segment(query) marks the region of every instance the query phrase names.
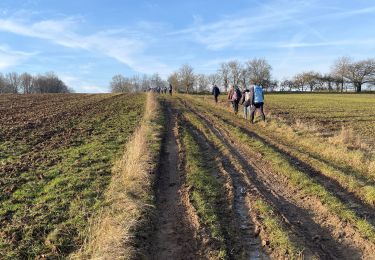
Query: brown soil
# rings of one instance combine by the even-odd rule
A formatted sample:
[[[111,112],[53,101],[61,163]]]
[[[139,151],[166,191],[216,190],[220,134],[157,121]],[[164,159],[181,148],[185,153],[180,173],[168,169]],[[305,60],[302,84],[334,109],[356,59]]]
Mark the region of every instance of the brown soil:
[[[179,149],[177,143],[177,126],[176,117],[170,108],[166,108],[166,132],[161,155],[159,175],[157,182],[156,203],[157,207],[156,228],[153,239],[152,244],[151,259],[197,259],[198,255],[198,247],[193,224],[189,218],[190,215],[184,201],[183,191],[183,187],[184,178],[179,168],[180,159],[179,158]]]

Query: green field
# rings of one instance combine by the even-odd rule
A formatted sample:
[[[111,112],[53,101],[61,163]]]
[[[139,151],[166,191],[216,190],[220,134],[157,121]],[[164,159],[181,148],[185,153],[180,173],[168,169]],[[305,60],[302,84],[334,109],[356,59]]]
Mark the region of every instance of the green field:
[[[4,96],[0,97],[1,109],[5,116],[1,118],[1,159],[0,170],[1,174],[0,209],[0,254],[6,259],[60,258],[65,257],[80,247],[87,235],[88,221],[101,206],[103,194],[110,180],[112,167],[115,161],[123,152],[124,145],[142,118],[145,100],[145,95],[106,95],[56,95]]]
[[[359,135],[369,141],[373,142],[375,134],[375,94],[271,94],[266,96],[266,107],[268,112],[289,122],[295,122],[295,120],[300,120],[309,124],[315,124],[323,131],[329,134],[330,131],[339,131],[342,127],[351,128]]]

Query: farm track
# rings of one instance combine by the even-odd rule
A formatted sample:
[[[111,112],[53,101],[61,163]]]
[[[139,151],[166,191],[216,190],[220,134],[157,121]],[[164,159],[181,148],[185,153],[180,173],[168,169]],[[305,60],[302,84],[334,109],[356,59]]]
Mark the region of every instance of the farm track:
[[[246,153],[242,147],[231,138],[227,130],[219,126],[219,124],[214,125],[215,119],[211,116],[195,109],[184,101],[185,106],[196,115],[209,127],[231,152],[241,163],[244,169],[248,169],[247,175],[265,198],[282,214],[286,222],[297,236],[302,240],[309,250],[323,259],[330,259],[334,258],[339,259],[350,259],[370,256],[374,251],[374,245],[360,237],[352,228],[348,226],[333,215],[322,205],[318,199],[302,195],[298,190],[294,190],[289,187],[286,182],[282,180],[275,174],[255,156],[253,157]],[[344,235],[342,230],[345,230]],[[220,118],[218,120],[224,120]]]
[[[359,195],[353,192],[349,191],[341,184],[336,180],[327,176],[317,169],[315,169],[310,165],[302,160],[293,155],[296,153],[302,153],[297,151],[297,149],[273,138],[267,137],[263,137],[250,130],[238,123],[237,124],[223,118],[219,118],[227,125],[233,127],[237,127],[242,131],[246,133],[249,137],[257,139],[277,152],[284,155],[287,161],[306,174],[311,178],[337,197],[342,203],[347,205],[356,212],[357,216],[367,219],[371,224],[375,226],[375,210],[374,205],[370,205],[362,200]],[[366,185],[374,185],[375,183],[359,176],[354,177]],[[335,168],[335,166],[326,161],[316,157],[312,159]]]
[[[340,182],[336,179],[323,173],[319,168],[320,165],[327,166],[340,171],[340,173],[349,177],[353,177],[360,182],[363,188],[365,185],[374,186],[375,182],[360,174],[356,173],[352,173],[345,172],[342,168],[337,166],[337,164],[321,158],[306,151],[302,151],[291,144],[279,139],[266,131],[266,129],[259,129],[259,133],[256,133],[247,127],[246,126],[245,122],[235,122],[222,117],[211,109],[210,111],[217,117],[221,119],[224,124],[236,128],[238,128],[250,137],[260,141],[278,153],[282,154],[287,161],[299,170],[307,175],[317,183],[323,186],[325,189],[333,194],[345,205],[356,212],[357,216],[366,219],[375,227],[375,205],[365,201],[361,193],[357,190],[351,191],[346,188],[347,183]],[[312,161],[319,166],[313,166],[309,164],[307,159],[313,160]]]
[[[187,121],[183,123],[185,127],[190,129],[199,145],[204,148],[209,155],[215,158],[218,170],[218,178],[222,178],[224,180],[222,184],[229,192],[227,199],[230,205],[230,216],[223,216],[222,219],[229,218],[231,219],[229,224],[233,229],[233,237],[227,237],[226,240],[230,250],[229,255],[229,259],[249,259],[253,260],[260,259],[270,259],[263,250],[259,236],[259,226],[254,221],[255,217],[248,202],[247,186],[239,175],[227,156],[218,150],[213,143],[191,124]]]
[[[190,217],[188,206],[186,201],[187,197],[184,188],[184,177],[181,172],[180,167],[181,162],[177,138],[177,119],[175,114],[170,107],[164,106],[166,122],[165,137],[163,142],[157,181],[156,186],[156,205],[157,209],[155,225],[156,227],[151,244],[150,258],[158,260],[167,259],[196,259],[199,254],[198,249],[198,242],[195,238],[195,233],[193,221]]]

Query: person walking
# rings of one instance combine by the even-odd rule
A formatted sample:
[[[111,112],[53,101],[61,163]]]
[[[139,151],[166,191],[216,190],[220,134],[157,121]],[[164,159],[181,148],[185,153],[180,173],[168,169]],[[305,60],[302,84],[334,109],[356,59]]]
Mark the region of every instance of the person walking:
[[[249,89],[247,88],[243,91],[241,99],[240,104],[243,105],[243,113],[244,119],[247,119],[249,114],[249,118],[250,117],[251,99],[251,93]]]
[[[265,115],[263,110],[264,102],[264,92],[261,86],[256,84],[256,85],[253,86],[250,91],[251,93],[251,100],[250,119],[251,123],[254,123],[254,116],[257,109],[259,110],[263,121],[265,121]]]
[[[173,89],[171,84],[169,84],[169,89],[168,90],[170,95],[172,95],[172,89]]]
[[[234,113],[237,114],[238,112],[238,106],[242,95],[240,90],[238,86],[232,86],[228,93],[228,98],[231,102],[234,110]]]
[[[213,87],[212,92],[213,97],[214,95],[215,103],[218,103],[218,97],[220,94],[220,90],[217,86],[216,83]]]

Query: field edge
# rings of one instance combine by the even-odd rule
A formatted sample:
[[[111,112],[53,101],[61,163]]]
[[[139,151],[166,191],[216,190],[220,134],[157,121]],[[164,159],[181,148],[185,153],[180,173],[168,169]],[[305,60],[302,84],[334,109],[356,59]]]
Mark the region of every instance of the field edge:
[[[147,254],[147,247],[141,245],[143,236],[153,230],[145,230],[152,228],[152,218],[155,205],[153,185],[158,164],[161,146],[161,139],[164,119],[161,110],[160,105],[156,97],[153,93],[148,93],[147,98],[145,112],[140,126],[135,130],[133,135],[127,144],[122,158],[116,162],[112,170],[113,173],[111,181],[105,194],[105,201],[104,205],[97,215],[90,222],[88,235],[83,246],[76,252],[69,256],[70,259],[117,259],[122,258],[133,259]]]

